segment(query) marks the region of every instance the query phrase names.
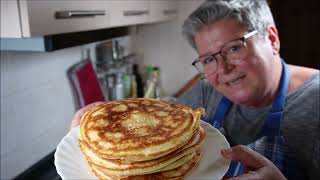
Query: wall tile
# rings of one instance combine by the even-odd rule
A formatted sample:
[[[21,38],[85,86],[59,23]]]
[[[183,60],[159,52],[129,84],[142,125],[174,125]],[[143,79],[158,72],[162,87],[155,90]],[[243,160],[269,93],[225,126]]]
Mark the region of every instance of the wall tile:
[[[62,138],[61,134],[62,135],[66,134],[69,128],[61,128],[59,124],[56,124],[50,128],[55,129],[47,132],[42,134],[35,138],[16,148],[9,153],[5,156],[1,157],[1,179],[11,179],[19,174],[36,162],[54,150]]]
[[[70,121],[74,112],[73,101],[69,86],[66,78],[62,77],[52,82],[47,82],[47,84],[42,85],[18,94],[14,96],[4,97],[1,103],[1,109],[2,123],[4,123],[1,127],[1,132],[4,133],[1,137],[1,154],[2,156],[9,152],[13,149],[20,146],[42,134],[49,131],[53,131],[55,130],[50,128],[55,124],[61,124],[59,125],[69,126]]]
[[[73,64],[81,60],[81,53],[80,48],[70,48],[68,49],[54,52],[42,53],[18,52],[4,52],[3,55],[4,59],[1,58],[1,97],[5,97],[11,95],[16,94],[34,87],[39,86],[55,79],[65,74],[68,68]]]
[[[80,47],[70,48],[57,51],[44,53],[26,52],[1,52],[1,87],[1,175],[0,179],[9,179],[14,177],[38,161],[50,152],[54,150],[61,139],[68,131],[71,119],[75,111],[70,87],[66,72],[69,67],[81,60],[81,51],[87,48],[91,49],[92,53],[91,57],[95,57],[94,50],[95,43]]]

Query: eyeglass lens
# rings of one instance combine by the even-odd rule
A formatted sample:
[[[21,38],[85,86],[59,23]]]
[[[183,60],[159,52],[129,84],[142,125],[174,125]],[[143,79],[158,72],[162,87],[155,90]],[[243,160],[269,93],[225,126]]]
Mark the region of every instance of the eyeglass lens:
[[[218,67],[217,56],[219,54],[221,54],[222,58],[228,63],[232,63],[236,61],[242,60],[246,57],[247,53],[247,49],[245,43],[241,40],[236,40],[231,42],[230,42],[224,46],[221,50],[221,53],[219,53],[214,55],[210,55],[204,56],[198,59],[199,61],[195,64],[197,69],[202,73],[205,71],[209,72],[216,71]]]

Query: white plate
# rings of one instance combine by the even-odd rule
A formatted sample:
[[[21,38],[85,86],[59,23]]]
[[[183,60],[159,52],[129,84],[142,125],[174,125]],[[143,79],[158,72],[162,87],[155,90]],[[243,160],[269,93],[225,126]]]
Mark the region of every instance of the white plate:
[[[206,132],[206,138],[203,146],[202,157],[199,164],[190,174],[186,179],[221,179],[224,175],[228,169],[230,161],[223,158],[220,153],[220,150],[224,148],[230,148],[229,144],[225,138],[218,130],[214,128],[210,125],[202,121],[201,125]],[[79,138],[79,126],[71,130],[61,141],[57,147],[55,154],[55,165],[58,173],[62,179],[99,179],[94,176],[85,158],[80,150],[78,138]]]

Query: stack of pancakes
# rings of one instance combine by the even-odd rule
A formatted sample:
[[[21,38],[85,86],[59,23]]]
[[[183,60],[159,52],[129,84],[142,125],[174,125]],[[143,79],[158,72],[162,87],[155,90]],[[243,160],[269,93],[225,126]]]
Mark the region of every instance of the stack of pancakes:
[[[185,106],[173,104],[162,100],[147,99],[141,98],[139,99],[130,99],[105,103],[96,106],[87,111],[82,118],[80,126],[80,147],[87,160],[96,176],[102,179],[181,179],[197,164],[200,158],[200,147],[205,138],[205,131],[199,126],[200,117],[204,112],[204,108],[199,108],[195,111]]]

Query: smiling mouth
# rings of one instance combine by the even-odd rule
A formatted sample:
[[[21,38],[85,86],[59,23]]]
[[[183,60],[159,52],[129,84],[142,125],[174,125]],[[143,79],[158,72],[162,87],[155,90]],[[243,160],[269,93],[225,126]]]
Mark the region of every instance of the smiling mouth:
[[[226,83],[227,86],[234,86],[240,83],[241,83],[241,82],[245,77],[246,76],[242,76],[238,78],[237,78]]]

